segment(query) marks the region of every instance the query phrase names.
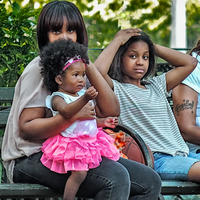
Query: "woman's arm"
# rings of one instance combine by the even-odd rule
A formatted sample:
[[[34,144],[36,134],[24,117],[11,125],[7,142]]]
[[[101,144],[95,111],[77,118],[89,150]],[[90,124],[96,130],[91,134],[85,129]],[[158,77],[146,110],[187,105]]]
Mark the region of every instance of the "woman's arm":
[[[94,63],[96,67],[101,74],[107,82],[112,89],[113,89],[113,84],[110,77],[108,76],[108,72],[111,64],[116,53],[120,46],[126,43],[132,36],[136,36],[140,35],[141,29],[137,29],[129,28],[130,29],[125,29],[121,30],[116,34],[114,38],[110,43],[103,51],[99,56]]]
[[[197,59],[191,56],[175,50],[165,47],[159,45],[155,45],[155,47],[156,55],[161,58],[165,60],[169,63],[176,67],[176,68],[166,73],[166,77],[167,91],[169,91],[171,90],[179,84],[193,71],[197,64]]]
[[[22,112],[20,116],[19,121],[20,137],[24,139],[25,140],[33,141],[37,142],[56,135],[57,134],[68,127],[77,120],[80,119],[94,119],[96,116],[94,111],[94,107],[89,103],[88,103],[75,115],[68,119],[65,118],[60,115],[57,115],[53,117],[47,118],[45,118],[46,110],[44,107],[29,108],[25,108]]]
[[[191,88],[184,84],[179,85],[173,89],[173,109],[175,117],[182,135],[185,140],[186,141],[195,144],[200,145],[200,127],[196,126],[196,113],[198,98],[198,93]]]

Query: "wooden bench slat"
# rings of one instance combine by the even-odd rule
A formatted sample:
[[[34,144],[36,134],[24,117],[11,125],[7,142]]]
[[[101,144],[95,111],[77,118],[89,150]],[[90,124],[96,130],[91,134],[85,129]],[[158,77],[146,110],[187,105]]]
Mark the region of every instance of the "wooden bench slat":
[[[16,183],[12,184],[0,184],[0,197],[5,198],[11,197],[15,198],[20,197],[41,197],[62,197],[62,194],[60,194],[49,188],[38,184],[25,184]]]
[[[162,183],[162,187],[161,191],[162,195],[191,195],[200,194],[200,184],[192,182],[187,181],[183,181],[163,180]]]
[[[16,88],[12,87],[0,87],[0,102],[6,103],[7,102],[12,102],[14,94],[14,89]]]
[[[6,125],[10,110],[10,108],[2,110],[0,112],[0,129],[4,129]]]

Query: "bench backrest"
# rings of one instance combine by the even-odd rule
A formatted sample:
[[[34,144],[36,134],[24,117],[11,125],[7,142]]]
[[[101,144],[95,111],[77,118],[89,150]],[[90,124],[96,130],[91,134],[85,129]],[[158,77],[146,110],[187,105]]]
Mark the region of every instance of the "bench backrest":
[[[0,110],[2,110],[8,107],[10,107],[11,104],[13,100],[14,92],[14,87],[0,87]]]
[[[3,137],[4,130],[6,125],[10,110],[10,108],[12,104],[14,93],[14,87],[0,87],[0,157],[1,159],[1,149]],[[5,171],[3,170],[3,166],[0,159],[0,183],[1,183],[3,179],[5,182],[6,178]]]
[[[6,125],[8,116],[10,111],[10,108],[12,104],[14,93],[14,87],[0,87],[0,129],[4,129]]]

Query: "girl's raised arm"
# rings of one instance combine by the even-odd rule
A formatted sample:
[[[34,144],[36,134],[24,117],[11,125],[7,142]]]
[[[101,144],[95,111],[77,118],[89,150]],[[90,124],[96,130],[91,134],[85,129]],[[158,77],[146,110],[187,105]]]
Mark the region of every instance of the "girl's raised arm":
[[[167,91],[169,91],[171,90],[179,84],[193,71],[196,66],[197,62],[197,59],[187,54],[165,47],[159,45],[155,45],[155,47],[156,55],[161,58],[165,60],[177,68],[173,69],[166,73],[166,77]]]
[[[99,72],[100,72],[107,82],[112,89],[113,89],[113,84],[110,78],[107,73],[108,73],[110,66],[116,53],[120,46],[126,43],[132,36],[136,36],[140,35],[141,30],[140,29],[136,29],[130,28],[129,29],[125,29],[121,30],[116,34],[114,38],[110,43],[102,52],[99,56],[94,63]]]

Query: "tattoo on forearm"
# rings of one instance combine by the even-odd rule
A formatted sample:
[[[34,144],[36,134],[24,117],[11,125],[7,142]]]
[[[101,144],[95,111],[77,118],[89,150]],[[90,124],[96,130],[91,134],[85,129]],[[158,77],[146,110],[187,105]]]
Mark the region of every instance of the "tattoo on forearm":
[[[189,109],[191,110],[191,113],[193,113],[194,102],[193,100],[190,104],[189,100],[187,100],[183,99],[183,104],[179,104],[181,105],[177,104],[175,107],[175,115],[177,115],[178,116],[181,110],[182,111]]]

